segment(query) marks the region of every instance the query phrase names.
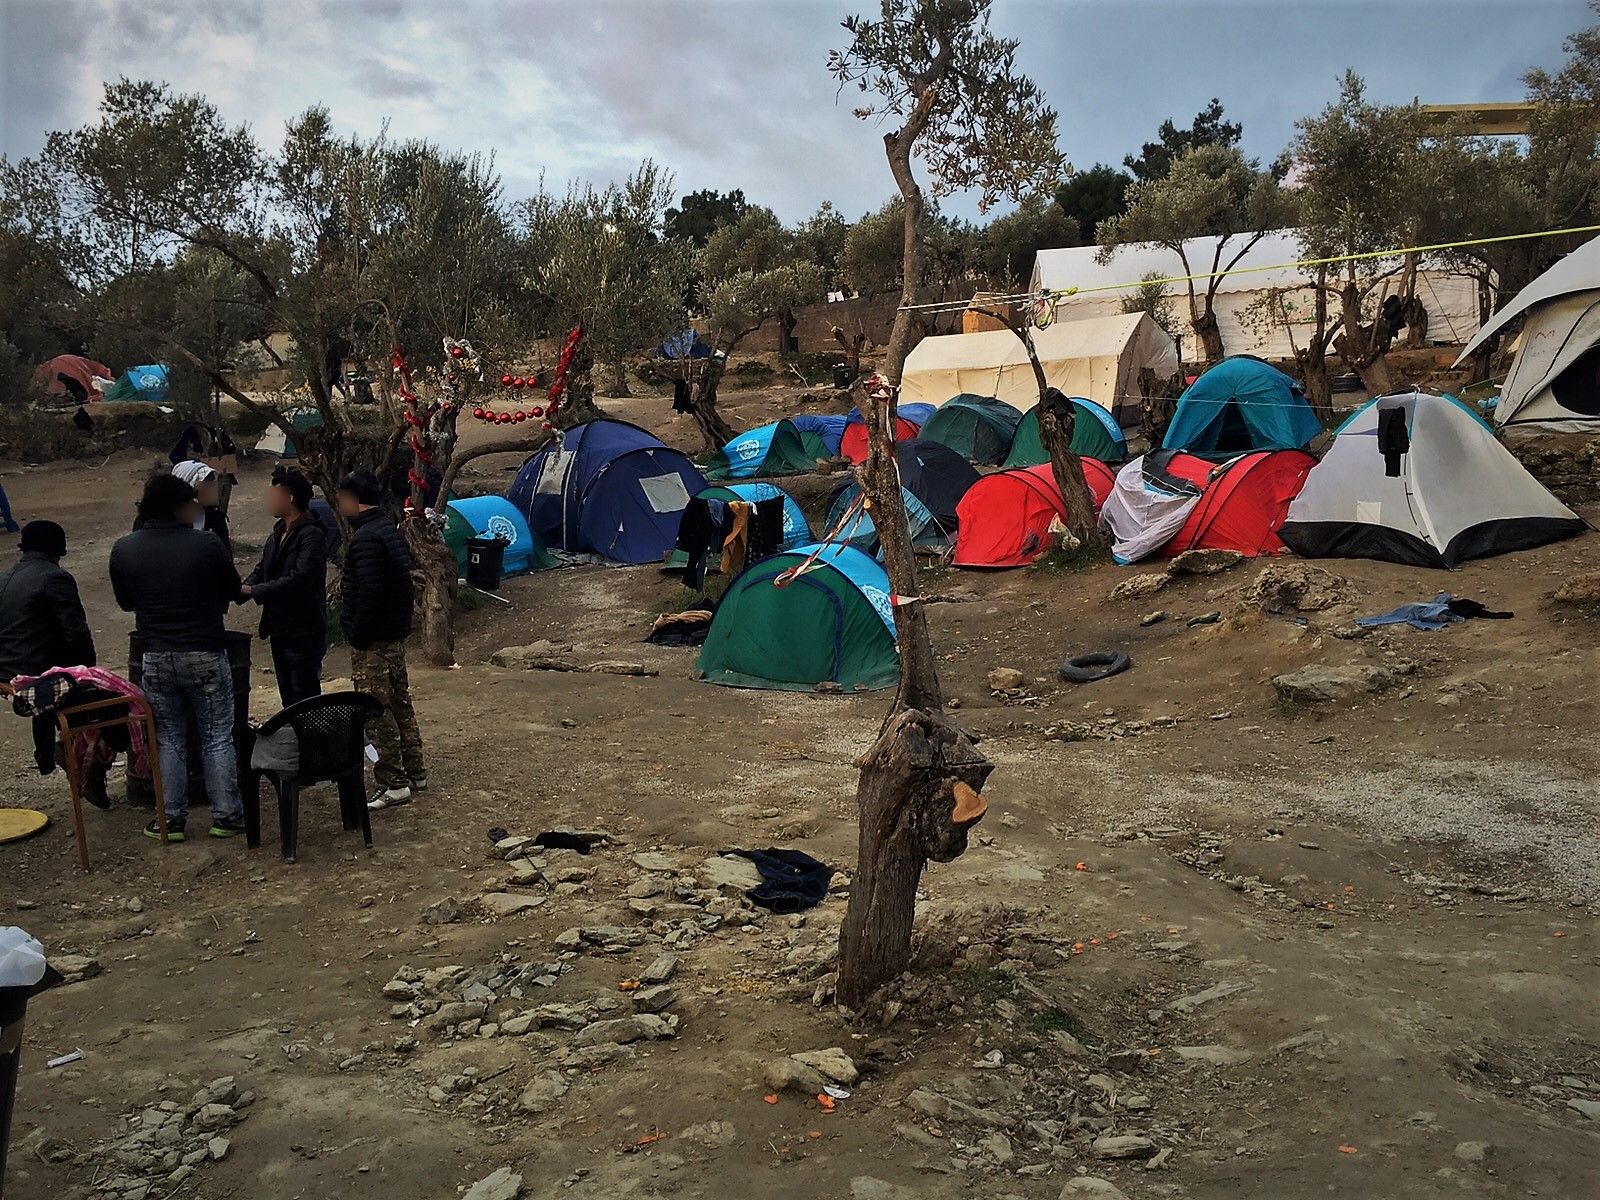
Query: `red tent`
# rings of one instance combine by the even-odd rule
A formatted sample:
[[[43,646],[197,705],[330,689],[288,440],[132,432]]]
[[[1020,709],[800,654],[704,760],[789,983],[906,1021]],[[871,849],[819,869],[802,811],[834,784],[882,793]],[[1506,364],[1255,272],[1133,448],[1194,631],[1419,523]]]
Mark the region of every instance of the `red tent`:
[[[1181,529],[1159,551],[1171,558],[1190,549],[1233,549],[1251,557],[1282,553],[1286,548],[1278,536],[1291,501],[1299,494],[1316,459],[1298,449],[1251,453],[1219,466],[1189,454],[1176,454],[1166,464],[1166,471],[1201,486],[1203,493]]]
[[[865,461],[868,451],[868,431],[864,419],[855,419],[848,422],[841,437],[840,454],[853,463],[860,463]],[[897,416],[895,436],[896,442],[908,441],[917,437],[920,427],[906,418]]]
[[[93,387],[92,380],[97,377],[109,380],[114,378],[108,367],[99,362],[75,355],[59,355],[41,364],[34,371],[34,384],[48,395],[66,395],[68,390],[57,376],[63,374],[75,380],[82,385],[90,401],[100,399],[100,393]]]
[[[1027,565],[1048,547],[1048,529],[1054,517],[1065,517],[1065,505],[1049,463],[1026,468],[1016,468],[985,476],[970,488],[957,506],[958,530],[953,563],[958,566],[1000,568]],[[1096,513],[1115,483],[1115,473],[1098,459],[1084,457],[1081,461]]]

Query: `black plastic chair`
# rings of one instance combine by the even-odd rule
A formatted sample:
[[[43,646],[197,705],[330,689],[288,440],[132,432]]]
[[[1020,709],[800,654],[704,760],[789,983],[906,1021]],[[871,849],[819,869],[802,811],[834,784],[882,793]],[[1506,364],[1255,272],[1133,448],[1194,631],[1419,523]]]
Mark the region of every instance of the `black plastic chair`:
[[[263,775],[271,781],[278,798],[282,851],[285,862],[295,862],[299,819],[300,792],[306,787],[325,782],[337,783],[344,830],[361,829],[368,850],[373,844],[364,788],[366,723],[384,712],[383,704],[372,695],[351,691],[315,696],[286,707],[262,724],[251,728],[250,757],[243,797],[247,847],[260,847],[260,782]],[[298,747],[298,766],[292,770],[254,767],[255,750],[261,739],[281,732],[292,728]]]

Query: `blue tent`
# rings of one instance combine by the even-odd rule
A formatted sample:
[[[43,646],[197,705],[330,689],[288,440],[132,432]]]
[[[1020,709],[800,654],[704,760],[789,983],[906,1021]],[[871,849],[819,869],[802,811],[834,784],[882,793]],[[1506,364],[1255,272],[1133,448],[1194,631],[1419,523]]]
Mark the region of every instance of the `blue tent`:
[[[896,412],[899,417],[919,426],[923,426],[936,410],[936,406],[930,403],[920,402],[898,404]],[[862,422],[864,419],[858,406],[847,415],[846,420],[851,423]]]
[[[922,547],[941,547],[949,543],[950,536],[928,509],[908,488],[902,487],[902,499],[906,509],[908,525],[914,546]],[[845,543],[876,556],[879,552],[879,541],[872,516],[864,510],[855,515],[838,535]],[[830,530],[837,528],[861,490],[859,484],[851,483],[841,488],[830,501],[825,527]]]
[[[480,538],[497,538],[506,543],[503,556],[503,572],[508,575],[521,574],[553,565],[544,548],[532,532],[523,516],[509,500],[496,496],[482,496],[454,500],[448,505],[471,526],[472,536]]]
[[[706,468],[707,478],[717,480],[798,474],[814,471],[818,460],[831,457],[819,434],[800,431],[791,420],[783,419],[736,436],[712,457]]]
[[[674,547],[682,512],[691,496],[706,488],[706,480],[688,458],[639,427],[616,420],[597,420],[572,427],[526,461],[506,497],[527,519],[530,530],[546,543],[574,552],[588,551],[629,565],[659,561]]]
[[[741,500],[753,504],[781,497],[784,503],[782,549],[786,550],[813,541],[809,524],[801,508],[794,498],[777,486],[764,482],[730,482],[711,486],[700,494],[719,499],[727,498],[717,493],[731,493]]]
[[[789,419],[801,433],[813,433],[821,440],[831,454],[838,455],[840,448],[840,442],[849,419],[843,416],[820,414],[799,414]]]
[[[140,401],[160,404],[167,400],[170,388],[167,368],[160,364],[147,364],[133,367],[124,372],[106,393],[104,399],[110,401]]]
[[[1248,452],[1302,448],[1323,430],[1300,385],[1291,377],[1257,358],[1236,355],[1219,363],[1200,376],[1181,396],[1163,442],[1163,449],[1182,450],[1203,457],[1231,457]]]
[[[697,331],[686,329],[666,338],[656,350],[656,357],[674,360],[699,359],[709,358],[713,351]]]

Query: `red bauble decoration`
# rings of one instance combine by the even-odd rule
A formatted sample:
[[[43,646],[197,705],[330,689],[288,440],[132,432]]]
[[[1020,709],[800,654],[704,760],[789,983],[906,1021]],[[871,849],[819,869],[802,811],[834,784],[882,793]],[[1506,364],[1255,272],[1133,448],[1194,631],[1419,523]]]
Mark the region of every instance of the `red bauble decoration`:
[[[522,377],[514,377],[511,386],[515,388],[521,388],[525,386],[525,379]]]
[[[465,357],[465,349],[458,345],[450,347],[450,357],[458,359]]]
[[[514,421],[521,422],[526,420],[527,416],[526,412],[519,410],[514,413]]]
[[[510,423],[512,417],[510,413],[501,412],[496,419],[498,424],[503,424]]]
[[[454,372],[447,374],[447,381],[452,384],[456,383],[458,378]]]
[[[542,418],[545,414],[545,409],[539,406],[534,406],[528,410],[531,417],[536,418]]]
[[[511,386],[513,380],[513,376],[509,374],[503,374],[500,378],[500,382],[502,386]]]
[[[550,421],[544,421],[541,425],[541,430],[548,432],[553,431],[555,427]]]
[[[485,410],[481,407],[477,407],[473,409],[473,416],[478,419],[482,419],[485,415]]]

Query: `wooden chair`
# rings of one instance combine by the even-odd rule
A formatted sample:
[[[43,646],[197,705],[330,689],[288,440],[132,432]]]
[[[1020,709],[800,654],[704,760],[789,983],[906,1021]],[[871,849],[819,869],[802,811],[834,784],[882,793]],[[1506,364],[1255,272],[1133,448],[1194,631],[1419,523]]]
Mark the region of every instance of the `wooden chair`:
[[[82,870],[90,871],[81,793],[81,776],[74,735],[138,723],[143,727],[150,766],[156,821],[161,842],[166,845],[167,835],[163,787],[153,710],[143,696],[114,696],[82,704],[58,709],[55,714],[70,788],[73,824]],[[72,724],[72,719],[108,711],[119,707],[125,710],[119,715]]]

